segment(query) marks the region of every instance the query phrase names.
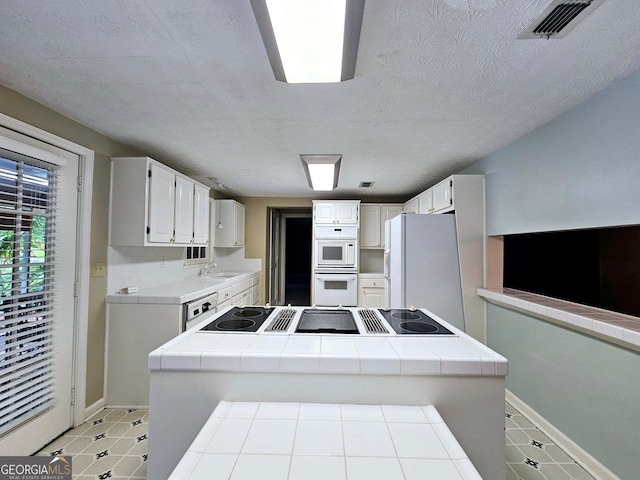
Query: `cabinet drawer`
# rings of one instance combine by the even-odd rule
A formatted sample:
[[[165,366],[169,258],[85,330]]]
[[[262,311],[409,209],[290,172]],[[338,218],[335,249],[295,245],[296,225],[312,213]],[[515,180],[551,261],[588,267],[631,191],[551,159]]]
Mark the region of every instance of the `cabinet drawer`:
[[[381,276],[380,278],[360,278],[359,280],[361,289],[362,288],[384,288],[384,277]]]
[[[234,296],[252,287],[253,283],[251,278],[244,280],[235,284],[232,286],[233,290],[233,294]]]
[[[225,301],[231,299],[233,295],[233,288],[230,286],[225,288],[218,291],[218,304],[220,304]]]
[[[252,286],[255,286],[260,284],[260,275],[256,275],[251,279],[252,281]]]

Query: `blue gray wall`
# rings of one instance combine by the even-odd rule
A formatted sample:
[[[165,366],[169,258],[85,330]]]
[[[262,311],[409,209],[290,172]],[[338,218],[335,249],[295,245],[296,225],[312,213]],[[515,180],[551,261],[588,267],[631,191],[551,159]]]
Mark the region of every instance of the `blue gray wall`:
[[[486,174],[487,235],[492,235],[617,225],[640,224],[640,72],[636,72],[576,107],[461,172]],[[640,468],[640,354],[505,308],[489,305],[487,311],[487,336],[489,346],[509,358],[510,366],[507,387],[622,479],[636,479]]]
[[[587,101],[468,168],[461,173],[486,173],[487,235],[580,228],[609,225],[640,224],[640,71],[601,92]]]

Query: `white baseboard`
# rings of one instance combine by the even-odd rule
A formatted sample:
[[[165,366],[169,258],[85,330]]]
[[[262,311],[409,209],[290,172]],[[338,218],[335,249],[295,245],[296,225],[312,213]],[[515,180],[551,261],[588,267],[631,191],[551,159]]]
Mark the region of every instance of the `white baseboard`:
[[[106,400],[103,396],[102,398],[97,401],[91,405],[86,407],[85,410],[84,415],[84,419],[85,421],[94,415],[98,412],[105,408]]]
[[[507,389],[505,394],[506,400],[525,416],[539,429],[589,473],[598,480],[622,480],[562,432],[554,426],[532,408]]]

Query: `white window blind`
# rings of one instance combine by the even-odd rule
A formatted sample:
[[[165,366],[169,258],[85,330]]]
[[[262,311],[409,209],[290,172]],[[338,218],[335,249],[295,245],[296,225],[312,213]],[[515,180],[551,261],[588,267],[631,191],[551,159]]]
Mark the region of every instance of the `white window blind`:
[[[52,367],[54,353],[53,330],[53,283],[54,233],[56,194],[56,166],[0,150],[0,435],[22,424],[52,406],[55,400]]]

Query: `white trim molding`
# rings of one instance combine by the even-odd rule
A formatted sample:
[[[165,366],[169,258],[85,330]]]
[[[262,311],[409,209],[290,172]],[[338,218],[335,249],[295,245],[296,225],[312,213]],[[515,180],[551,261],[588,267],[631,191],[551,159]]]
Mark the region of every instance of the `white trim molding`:
[[[548,421],[541,415],[506,388],[505,395],[506,401],[512,405],[559,447],[563,450],[591,475],[595,478],[601,480],[621,480],[621,479],[561,431]]]
[[[10,129],[22,134],[75,154],[79,156],[79,162],[78,169],[80,190],[79,197],[77,227],[78,232],[76,258],[76,279],[78,286],[74,340],[75,344],[74,353],[73,387],[75,392],[75,400],[72,409],[72,424],[75,428],[86,420],[86,375],[87,349],[89,294],[91,220],[91,211],[93,188],[93,176],[95,152],[83,146],[8,116],[0,112],[0,126]]]

